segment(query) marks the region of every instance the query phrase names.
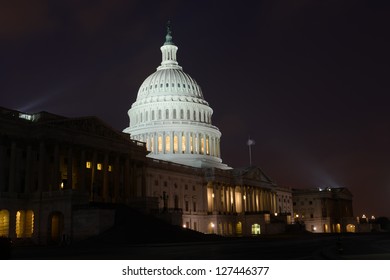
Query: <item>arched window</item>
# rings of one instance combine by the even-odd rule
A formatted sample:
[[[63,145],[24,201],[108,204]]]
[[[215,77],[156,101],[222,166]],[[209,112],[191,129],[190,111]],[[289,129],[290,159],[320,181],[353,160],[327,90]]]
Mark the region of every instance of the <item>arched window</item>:
[[[193,120],[196,121],[196,111],[194,109],[193,114]]]
[[[158,111],[158,120],[161,120],[162,118],[162,112],[160,108]]]
[[[176,119],[176,109],[173,109],[173,119]]]
[[[184,119],[184,112],[182,108],[180,111],[180,119]]]
[[[21,238],[24,237],[25,219],[25,213],[26,212],[18,210],[16,214],[16,236],[17,238]]]
[[[145,120],[147,123],[148,119],[148,111],[146,111],[145,116]]]
[[[190,120],[190,110],[187,110],[187,119]]]
[[[152,111],[152,116],[151,117],[153,122],[155,119],[155,111]]]
[[[169,119],[169,111],[167,108],[165,111],[165,119]]]

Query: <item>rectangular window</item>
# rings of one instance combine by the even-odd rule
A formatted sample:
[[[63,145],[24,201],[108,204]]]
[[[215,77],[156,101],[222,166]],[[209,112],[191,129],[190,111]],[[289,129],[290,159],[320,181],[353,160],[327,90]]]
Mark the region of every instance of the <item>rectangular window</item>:
[[[170,136],[166,136],[165,141],[165,151],[169,153],[170,151],[170,144],[171,144],[170,140]]]
[[[175,135],[174,138],[174,148],[173,146],[174,151],[172,152],[177,153],[178,151],[178,136]]]
[[[162,136],[158,136],[158,152],[161,153],[162,151]]]
[[[206,140],[206,154],[209,155],[210,154],[209,143],[209,138],[207,135]]]
[[[189,211],[189,202],[187,201],[185,201],[185,211]]]
[[[109,165],[108,167],[108,171],[111,172],[112,172],[112,165]]]
[[[191,133],[190,138],[190,151],[192,155],[193,152],[193,137]]]
[[[196,212],[196,202],[193,202],[193,211]]]
[[[182,137],[182,152],[185,153],[186,149],[186,139],[184,135]]]
[[[97,163],[97,170],[102,170],[102,164],[101,163]]]
[[[90,169],[91,167],[91,163],[92,162],[88,161],[86,163],[86,168]]]

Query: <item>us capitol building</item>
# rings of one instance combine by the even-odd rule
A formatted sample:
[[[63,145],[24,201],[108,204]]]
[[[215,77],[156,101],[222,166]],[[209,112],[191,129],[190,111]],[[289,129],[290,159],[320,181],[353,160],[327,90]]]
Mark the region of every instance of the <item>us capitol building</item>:
[[[293,202],[291,189],[279,187],[258,167],[232,168],[222,162],[220,149],[221,133],[212,123],[212,110],[195,80],[185,73],[177,61],[177,47],[173,42],[171,30],[168,25],[165,41],[161,48],[162,62],[155,72],[145,79],[139,89],[137,98],[128,112],[131,124],[122,132],[116,131],[96,117],[69,118],[45,112],[31,114],[0,107],[0,235],[15,239],[26,238],[40,244],[58,243],[64,236],[73,240],[79,240],[98,235],[112,227],[115,221],[115,205],[126,205],[156,216],[170,223],[207,234],[211,233],[229,236],[244,236],[284,232],[289,224],[293,223]]]
[[[234,169],[222,163],[220,147],[221,133],[217,127],[211,124],[213,111],[204,97],[200,87],[192,77],[184,72],[177,60],[178,47],[173,43],[171,30],[168,25],[166,39],[161,49],[162,61],[155,72],[146,78],[139,89],[137,98],[128,112],[131,124],[123,131],[130,134],[131,139],[144,142],[149,153],[147,157],[153,162],[146,171],[147,181],[146,192],[149,197],[161,197],[159,209],[180,209],[182,222],[185,227],[207,233],[216,233],[226,235],[237,235],[279,231],[270,225],[271,216],[278,212],[287,214],[292,211],[291,193],[276,186],[259,168]],[[169,172],[161,167],[167,164],[171,167]],[[278,196],[285,201],[278,205],[277,200]],[[285,215],[286,222],[289,215]],[[179,169],[190,171],[184,172]]]

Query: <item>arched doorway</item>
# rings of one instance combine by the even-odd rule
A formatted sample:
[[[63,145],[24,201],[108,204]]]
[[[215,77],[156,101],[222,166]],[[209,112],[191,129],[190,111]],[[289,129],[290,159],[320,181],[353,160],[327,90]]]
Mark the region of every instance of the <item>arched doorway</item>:
[[[356,230],[355,225],[351,224],[348,224],[346,227],[346,231],[349,232],[350,232],[354,233]]]
[[[252,235],[259,235],[261,233],[260,229],[260,225],[258,224],[253,224],[252,227]]]
[[[9,237],[9,211],[4,209],[2,210],[0,210],[0,238],[1,236],[5,237]]]
[[[56,243],[56,244],[60,243],[63,234],[64,224],[64,217],[62,213],[60,212],[53,212],[49,217],[49,239],[50,243]]]
[[[236,235],[240,236],[241,234],[242,236],[242,223],[240,222],[239,221],[236,225]]]

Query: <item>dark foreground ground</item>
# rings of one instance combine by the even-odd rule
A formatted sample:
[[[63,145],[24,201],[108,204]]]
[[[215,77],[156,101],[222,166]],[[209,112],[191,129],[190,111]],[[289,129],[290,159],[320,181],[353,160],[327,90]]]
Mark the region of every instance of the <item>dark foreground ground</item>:
[[[267,236],[256,238],[221,238],[217,240],[198,241],[174,243],[128,244],[91,242],[71,245],[67,247],[56,246],[50,247],[26,246],[17,246],[13,248],[10,259],[108,259],[112,260],[131,259],[144,260],[151,259],[163,260],[188,259],[220,259],[224,260],[245,259],[266,259],[270,260],[301,259],[306,260],[337,259],[390,259],[390,233],[371,233],[369,234],[296,234],[272,236]]]
[[[150,215],[145,215],[127,207],[116,207],[116,219],[114,227],[97,237],[77,243],[73,243],[69,245],[37,246],[20,243],[14,243],[9,254],[4,254],[5,250],[0,250],[0,258],[32,260],[57,259],[89,260],[93,259],[110,260],[136,259],[141,260],[182,260],[186,259],[217,260],[255,259],[274,260],[312,259],[316,260],[327,259],[390,259],[390,233],[342,234],[315,234],[302,231],[295,231],[279,235],[262,235],[251,238],[230,238],[213,235],[205,235],[201,233],[168,224]]]

